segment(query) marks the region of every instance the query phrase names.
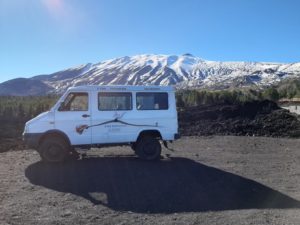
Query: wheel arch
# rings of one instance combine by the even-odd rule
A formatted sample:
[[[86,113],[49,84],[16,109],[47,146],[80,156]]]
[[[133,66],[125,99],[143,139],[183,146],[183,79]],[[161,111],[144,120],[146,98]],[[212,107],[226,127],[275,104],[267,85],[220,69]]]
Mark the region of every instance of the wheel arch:
[[[59,130],[55,130],[57,129],[53,130],[50,130],[44,133],[40,139],[39,142],[39,147],[40,145],[46,138],[51,137],[57,137],[62,138],[70,147],[71,145],[71,144],[70,140],[67,135],[63,132]]]
[[[150,136],[160,139],[162,139],[162,136],[160,131],[155,129],[150,129],[152,130],[144,130],[140,132],[137,138],[137,141],[141,138],[145,136]]]

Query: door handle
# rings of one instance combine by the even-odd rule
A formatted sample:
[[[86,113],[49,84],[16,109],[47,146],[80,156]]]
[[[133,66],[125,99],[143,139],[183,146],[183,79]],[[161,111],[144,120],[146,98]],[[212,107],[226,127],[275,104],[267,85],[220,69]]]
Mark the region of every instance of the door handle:
[[[86,118],[91,116],[87,114],[83,114],[82,117],[85,118]]]

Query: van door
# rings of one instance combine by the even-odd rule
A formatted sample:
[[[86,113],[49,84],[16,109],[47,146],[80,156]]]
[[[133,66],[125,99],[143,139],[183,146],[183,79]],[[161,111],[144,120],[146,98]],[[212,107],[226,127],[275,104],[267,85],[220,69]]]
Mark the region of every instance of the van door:
[[[87,145],[91,144],[91,129],[82,129],[91,125],[91,103],[90,94],[87,92],[70,92],[65,99],[58,108],[55,113],[55,129],[59,130],[65,133],[69,138],[72,145]]]
[[[128,118],[132,109],[132,92],[99,92],[97,97],[98,99],[98,108],[94,107],[92,122],[92,144],[115,143],[119,143],[132,141],[132,126],[127,125],[123,123],[118,122],[114,122],[114,120],[128,122]]]

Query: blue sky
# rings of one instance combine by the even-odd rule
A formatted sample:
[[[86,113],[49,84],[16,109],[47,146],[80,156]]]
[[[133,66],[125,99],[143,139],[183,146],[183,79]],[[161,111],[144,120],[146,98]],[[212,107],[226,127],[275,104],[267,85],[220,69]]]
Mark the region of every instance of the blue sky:
[[[153,0],[0,0],[0,82],[17,77],[29,77],[34,75],[50,73],[81,64],[90,62],[94,63],[115,57],[128,56],[147,53],[162,54],[179,54],[190,53],[203,59],[225,61],[249,61],[292,62],[300,61],[300,1],[295,0]]]

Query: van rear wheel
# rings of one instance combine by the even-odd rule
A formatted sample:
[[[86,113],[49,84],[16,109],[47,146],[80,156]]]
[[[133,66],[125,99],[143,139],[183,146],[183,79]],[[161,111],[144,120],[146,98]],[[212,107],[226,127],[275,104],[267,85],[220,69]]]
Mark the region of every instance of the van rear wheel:
[[[143,136],[145,137],[141,137],[139,141],[136,144],[135,150],[137,155],[141,158],[141,159],[150,161],[151,160],[156,160],[160,158],[161,152],[161,146],[159,141],[156,137],[150,136]]]
[[[133,151],[136,152],[136,143],[131,143],[131,145],[130,146]]]
[[[43,161],[52,163],[56,163],[63,162],[65,159],[69,151],[69,149],[68,145],[62,138],[58,137],[48,137],[50,138],[46,138],[41,144],[39,148],[39,152],[41,157]]]

